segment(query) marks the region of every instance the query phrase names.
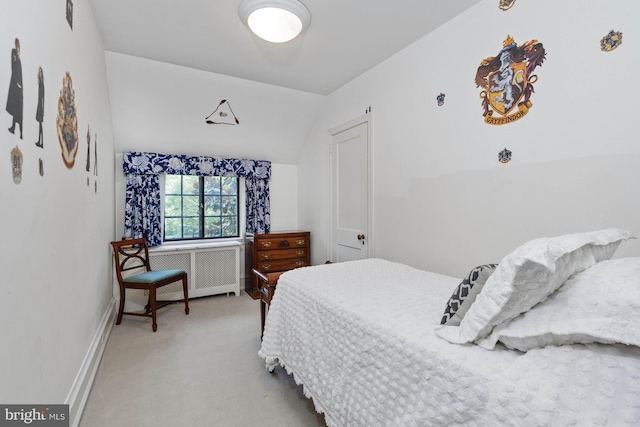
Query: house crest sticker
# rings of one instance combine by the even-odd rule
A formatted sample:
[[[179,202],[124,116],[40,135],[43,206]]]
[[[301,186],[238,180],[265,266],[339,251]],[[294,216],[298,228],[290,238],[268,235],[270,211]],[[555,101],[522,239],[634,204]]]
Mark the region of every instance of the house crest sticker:
[[[482,88],[480,95],[482,102],[484,122],[491,125],[502,125],[514,122],[526,116],[533,104],[530,99],[535,90],[533,86],[539,78],[534,73],[537,66],[541,66],[545,59],[546,53],[543,45],[536,40],[530,40],[519,46],[511,36],[507,36],[503,43],[503,47],[496,57],[489,57],[483,60],[477,70],[475,80],[476,86]]]

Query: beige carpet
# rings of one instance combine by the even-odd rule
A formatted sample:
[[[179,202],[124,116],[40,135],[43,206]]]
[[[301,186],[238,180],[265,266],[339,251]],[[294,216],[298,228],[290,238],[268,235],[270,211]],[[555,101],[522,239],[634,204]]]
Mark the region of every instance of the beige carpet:
[[[260,345],[260,320],[258,303],[243,292],[239,297],[223,295],[190,300],[190,315],[184,315],[184,304],[173,304],[158,311],[158,332],[152,333],[150,318],[125,316],[121,324],[113,328],[80,422],[80,427],[121,426],[178,427],[185,426],[263,427],[313,426],[326,426],[323,416],[315,412],[312,401],[304,397],[302,390],[284,370],[278,367],[273,374],[265,370],[263,360],[257,356]]]

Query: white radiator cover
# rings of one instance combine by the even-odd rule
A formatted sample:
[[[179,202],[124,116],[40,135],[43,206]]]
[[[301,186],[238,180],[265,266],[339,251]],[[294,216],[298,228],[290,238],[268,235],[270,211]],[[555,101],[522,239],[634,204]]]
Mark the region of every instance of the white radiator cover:
[[[187,272],[189,285],[189,298],[228,293],[234,292],[237,297],[240,293],[240,242],[216,243],[157,247],[150,250],[150,261],[152,270],[169,269],[179,269]],[[178,281],[158,289],[158,299],[167,300],[178,300],[183,298],[182,287],[182,282]]]

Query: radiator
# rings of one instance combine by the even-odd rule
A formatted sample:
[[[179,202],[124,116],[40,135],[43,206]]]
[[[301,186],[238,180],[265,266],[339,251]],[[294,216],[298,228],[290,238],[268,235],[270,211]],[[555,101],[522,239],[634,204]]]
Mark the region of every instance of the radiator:
[[[188,275],[189,289],[189,298],[228,293],[234,292],[237,297],[240,293],[240,270],[239,253],[241,242],[226,242],[224,243],[204,244],[156,248],[150,251],[150,261],[152,269],[156,270],[165,269],[177,269],[186,271]],[[158,298],[165,300],[178,300],[183,298],[182,287],[182,282],[178,281],[158,289]]]

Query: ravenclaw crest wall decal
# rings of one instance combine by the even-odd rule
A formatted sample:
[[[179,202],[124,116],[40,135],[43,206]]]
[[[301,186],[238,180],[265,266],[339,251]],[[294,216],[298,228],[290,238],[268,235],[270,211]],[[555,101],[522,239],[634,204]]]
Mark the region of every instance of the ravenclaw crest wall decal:
[[[509,10],[515,4],[516,0],[500,0],[499,3],[499,9],[503,11]]]
[[[533,73],[536,67],[541,66],[545,59],[546,52],[542,44],[535,40],[531,40],[519,46],[511,36],[507,36],[503,43],[503,48],[497,56],[484,59],[478,67],[475,80],[476,86],[483,89],[480,94],[482,101],[484,121],[488,124],[501,125],[517,121],[526,115],[532,106],[530,99],[531,95],[534,91],[533,85],[539,78]],[[498,113],[499,117],[494,117],[493,112]],[[511,113],[517,106],[517,111]]]

